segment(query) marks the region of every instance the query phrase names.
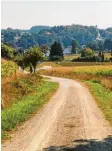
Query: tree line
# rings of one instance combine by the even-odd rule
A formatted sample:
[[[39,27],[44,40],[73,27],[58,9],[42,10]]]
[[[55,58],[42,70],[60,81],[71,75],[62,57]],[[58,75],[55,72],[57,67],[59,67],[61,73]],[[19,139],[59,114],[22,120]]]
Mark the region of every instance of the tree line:
[[[74,40],[78,41],[79,45],[79,46],[86,45],[90,42],[92,41],[94,46],[97,45],[98,41],[96,39],[98,32],[98,30],[101,36],[104,40],[108,38],[111,39],[112,39],[112,32],[111,28],[108,28],[104,30],[102,29],[98,29],[94,26],[89,26],[75,25],[71,25],[69,26],[56,26],[52,27],[44,26],[35,26],[33,27],[29,30],[25,30],[13,29],[9,28],[5,30],[2,29],[1,32],[2,38],[2,42],[6,43],[6,44],[15,48],[20,48],[27,49],[36,45],[39,46],[46,44],[49,46],[51,46],[53,42],[57,41],[58,42],[64,47],[67,48],[65,47],[71,46],[72,41]],[[105,45],[104,49],[108,49],[109,48]]]

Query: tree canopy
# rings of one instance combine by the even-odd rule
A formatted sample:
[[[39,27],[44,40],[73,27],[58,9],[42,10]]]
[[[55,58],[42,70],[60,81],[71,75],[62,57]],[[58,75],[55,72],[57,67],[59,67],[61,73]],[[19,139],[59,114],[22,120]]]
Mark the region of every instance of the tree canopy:
[[[58,60],[63,59],[63,51],[60,43],[59,43],[55,41],[51,46],[50,55],[50,59],[53,60]]]
[[[91,49],[86,47],[86,48],[83,49],[81,55],[81,57],[90,57],[94,55],[94,51]]]
[[[71,46],[73,40],[77,40],[80,46],[85,45],[90,42],[92,41],[96,41],[97,33],[98,35],[98,30],[101,36],[104,40],[107,38],[108,38],[112,39],[112,35],[111,28],[108,28],[104,30],[102,29],[97,29],[95,26],[88,26],[76,25],[72,24],[74,25],[64,26],[56,26],[52,27],[44,26],[34,26],[29,30],[25,30],[13,29],[9,28],[6,30],[2,30],[1,32],[1,36],[2,42],[6,43],[11,46],[12,45],[14,45],[15,48],[22,48],[27,49],[34,46],[35,45],[39,46],[45,44],[46,44],[49,46],[51,46],[54,41],[58,41],[62,46],[66,47]]]
[[[5,58],[10,59],[14,57],[15,49],[6,45],[2,43],[1,44],[1,56]]]

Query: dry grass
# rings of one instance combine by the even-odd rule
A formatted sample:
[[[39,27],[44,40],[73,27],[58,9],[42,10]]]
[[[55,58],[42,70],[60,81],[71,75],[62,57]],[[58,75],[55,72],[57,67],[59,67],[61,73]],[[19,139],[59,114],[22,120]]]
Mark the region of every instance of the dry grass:
[[[102,66],[84,66],[80,67],[82,66],[70,67],[57,67],[53,69],[45,71],[41,71],[41,74],[49,75],[54,76],[69,78],[80,80],[91,80],[99,82],[105,86],[107,88],[112,90],[112,65],[106,66],[100,65]]]
[[[69,55],[65,55],[64,58],[66,60],[70,60],[75,59],[81,56],[79,55],[81,54],[72,54],[74,55],[71,54]]]
[[[59,65],[54,62],[53,62],[47,61],[49,62],[44,62],[38,65],[37,68],[39,68],[45,66],[46,66],[59,67],[61,65]]]
[[[33,91],[33,94],[35,90],[34,88],[35,84],[37,86],[36,84],[41,84],[41,77],[39,76],[26,75],[18,73],[13,76],[5,77],[7,78],[2,78],[1,83],[2,99],[2,108],[5,108],[11,106],[17,99],[21,98],[25,95],[27,94],[31,94]]]

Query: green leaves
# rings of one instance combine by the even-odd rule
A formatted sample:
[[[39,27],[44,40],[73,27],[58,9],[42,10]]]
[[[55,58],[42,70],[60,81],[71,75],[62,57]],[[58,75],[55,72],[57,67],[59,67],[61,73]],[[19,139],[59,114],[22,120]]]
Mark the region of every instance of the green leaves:
[[[2,43],[1,46],[1,56],[4,57],[9,58],[10,59],[14,57],[14,55],[15,49],[8,46]]]

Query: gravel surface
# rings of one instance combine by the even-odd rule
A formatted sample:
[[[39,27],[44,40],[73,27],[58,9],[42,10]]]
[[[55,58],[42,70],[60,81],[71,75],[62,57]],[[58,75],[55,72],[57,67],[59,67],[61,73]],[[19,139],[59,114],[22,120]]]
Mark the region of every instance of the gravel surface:
[[[45,104],[43,109],[37,114],[27,121],[21,126],[20,125],[16,132],[12,134],[12,138],[2,144],[2,151],[112,151],[112,129],[104,118],[104,117],[90,93],[88,89],[83,86],[79,83],[73,80],[61,78],[51,77],[51,80],[54,81],[59,82],[60,85],[58,90],[52,98],[49,103]],[[45,76],[48,77],[50,76]]]

